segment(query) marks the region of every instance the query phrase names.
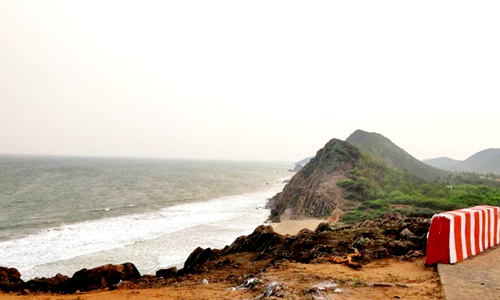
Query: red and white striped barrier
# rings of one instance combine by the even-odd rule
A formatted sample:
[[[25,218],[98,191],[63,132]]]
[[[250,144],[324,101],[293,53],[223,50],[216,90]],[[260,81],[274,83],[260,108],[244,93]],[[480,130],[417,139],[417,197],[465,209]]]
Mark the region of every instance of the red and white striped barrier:
[[[466,258],[480,253],[488,248],[498,244],[500,241],[499,215],[500,207],[488,206],[476,206],[470,208],[440,213],[433,216],[428,236],[426,256],[426,265],[431,265],[437,263],[453,264]]]

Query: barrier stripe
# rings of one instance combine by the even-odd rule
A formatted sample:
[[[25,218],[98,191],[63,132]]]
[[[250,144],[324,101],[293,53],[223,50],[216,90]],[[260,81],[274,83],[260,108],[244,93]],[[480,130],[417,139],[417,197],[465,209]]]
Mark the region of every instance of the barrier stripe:
[[[484,219],[485,219],[484,215],[485,215],[483,210],[479,211],[480,219],[480,225],[479,223],[480,228],[480,232],[479,236],[480,240],[480,252],[483,252],[485,248],[484,239]]]
[[[450,226],[451,231],[455,237],[456,261],[449,261],[452,263],[463,260],[467,257],[466,247],[465,228],[465,215],[458,211],[453,211],[444,213],[451,216],[454,220],[454,226]]]
[[[466,248],[465,258],[473,256],[472,251],[472,244],[473,246],[471,239],[472,239],[471,230],[471,215],[473,214],[467,213],[466,212],[463,214],[465,218],[464,227],[465,242]]]
[[[499,219],[500,211],[500,207],[488,206],[476,206],[474,207],[441,213],[433,216],[428,238],[426,257],[426,264],[433,264],[437,262],[448,263],[455,263],[484,251],[488,248],[500,243],[500,223]]]
[[[490,246],[493,246],[494,244],[494,218],[493,220],[494,214],[493,209],[490,208],[488,209],[490,221],[490,231],[489,229],[490,235],[489,233],[490,241]]]
[[[498,221],[498,209],[495,209],[495,218],[494,216],[495,224],[495,236],[496,240],[495,241],[495,245],[498,245],[500,242],[500,228],[498,226],[500,225]]]
[[[463,209],[459,211],[465,212],[467,220],[466,231],[467,232],[466,236],[470,236],[470,240],[467,241],[468,250],[469,257],[480,253],[479,243],[479,239],[476,239],[476,237],[479,237],[479,211],[470,209]],[[469,251],[470,247],[470,253]]]

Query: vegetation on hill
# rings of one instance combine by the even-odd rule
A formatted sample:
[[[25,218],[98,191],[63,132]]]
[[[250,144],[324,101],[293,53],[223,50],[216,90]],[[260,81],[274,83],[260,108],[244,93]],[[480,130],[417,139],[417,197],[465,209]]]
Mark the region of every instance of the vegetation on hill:
[[[435,213],[483,204],[500,206],[500,177],[493,174],[483,175],[471,173],[447,172],[433,168],[417,160],[382,135],[358,130],[349,137],[346,142],[334,139],[327,143],[324,148],[320,149],[314,158],[296,174],[281,192],[270,200],[271,218],[275,221],[286,219],[325,218],[339,219],[346,224],[380,217],[388,212],[398,212],[407,217],[430,217]]]
[[[443,170],[437,169],[426,164],[418,160],[396,145],[387,138],[380,134],[367,132],[361,130],[357,130],[347,138],[345,141],[355,146],[362,151],[381,160],[390,167],[401,170],[407,170],[409,173],[428,181],[432,181],[441,179],[446,177],[450,174]]]
[[[398,212],[407,217],[429,217],[439,212],[479,205],[489,205],[500,206],[500,182],[476,174],[465,174],[453,177],[447,177],[454,182],[441,183],[436,180],[431,182],[425,181],[407,172],[390,168],[378,159],[363,153],[362,157],[358,162],[357,166],[348,172],[345,180],[338,181],[337,185],[344,189],[344,198],[357,202],[361,204],[343,214],[341,220],[346,223],[352,223],[369,219],[378,218],[388,212]]]

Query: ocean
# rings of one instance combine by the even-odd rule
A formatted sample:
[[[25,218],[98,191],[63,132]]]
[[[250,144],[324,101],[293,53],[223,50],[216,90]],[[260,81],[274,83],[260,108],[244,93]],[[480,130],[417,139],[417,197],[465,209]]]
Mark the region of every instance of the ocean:
[[[20,271],[24,280],[40,277],[51,277],[59,273],[69,276],[83,268],[91,268],[110,263],[133,262],[142,274],[153,274],[158,269],[182,263],[197,246],[221,248],[235,240],[238,236],[249,234],[269,217],[269,210],[265,208],[267,199],[283,189],[284,181],[293,175],[285,170],[292,168],[292,163],[150,159],[64,157],[48,156],[24,156],[2,155],[0,159],[0,266],[15,268]]]

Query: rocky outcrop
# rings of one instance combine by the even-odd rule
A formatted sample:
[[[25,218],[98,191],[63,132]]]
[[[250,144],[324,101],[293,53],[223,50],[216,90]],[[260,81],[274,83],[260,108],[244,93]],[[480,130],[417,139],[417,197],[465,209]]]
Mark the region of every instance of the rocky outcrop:
[[[179,274],[185,274],[194,273],[199,271],[199,267],[209,260],[215,257],[218,257],[221,251],[219,250],[213,250],[209,248],[204,249],[200,247],[198,247],[191,253],[186,261],[185,260],[184,267],[180,271],[179,269]]]
[[[17,292],[21,291],[44,292],[67,293],[73,293],[78,290],[82,291],[86,291],[98,289],[110,288],[122,281],[134,281],[142,277],[133,263],[123,263],[125,264],[115,265],[110,264],[91,269],[83,269],[75,273],[71,278],[67,276],[59,274],[50,278],[35,278],[25,283],[20,279],[21,275],[16,269],[11,269],[0,266],[0,289],[7,292]]]
[[[161,269],[156,272],[156,275],[157,277],[168,278],[176,276],[178,271],[176,267],[170,267],[172,268],[165,269]]]
[[[117,284],[123,280],[128,280],[139,279],[141,276],[134,264],[130,263],[126,263],[119,265],[114,265],[110,264],[91,269],[83,269],[75,273],[71,279],[73,289],[83,291],[97,289],[102,289]]]
[[[7,292],[20,290],[19,289],[23,286],[24,282],[21,278],[21,274],[20,273],[17,269],[4,267],[0,267],[0,290],[6,291]]]
[[[191,259],[187,269],[183,269],[178,272],[186,274],[209,270],[213,270],[225,265],[223,261],[227,260],[227,256],[236,253],[252,252],[253,256],[252,260],[259,260],[266,259],[272,261],[278,261],[282,259],[292,260],[305,263],[327,261],[334,261],[338,258],[345,258],[338,260],[346,261],[356,253],[356,258],[363,262],[394,255],[403,256],[416,251],[424,252],[426,247],[426,237],[430,224],[429,219],[419,218],[404,218],[398,213],[388,213],[381,219],[370,220],[350,226],[345,226],[338,229],[327,223],[320,224],[315,231],[304,229],[294,236],[282,236],[277,233],[269,226],[260,226],[250,235],[240,237],[222,250],[217,250],[197,248],[189,257],[203,257],[203,259]]]
[[[337,186],[337,182],[346,178],[345,173],[353,167],[361,156],[360,151],[355,147],[343,141],[336,139],[332,139],[323,148],[319,150],[314,158],[296,174],[284,188],[283,191],[272,198],[269,203],[271,210],[271,220],[276,221],[288,219],[318,218],[337,217],[344,211],[356,206],[356,204],[343,198],[343,189]]]
[[[65,275],[57,274],[56,276],[49,278],[36,278],[27,282],[23,288],[32,291],[36,291],[64,293],[73,293],[75,290],[72,285],[71,278]]]
[[[236,239],[231,245],[227,247],[223,250],[225,254],[229,253],[242,252],[261,252],[270,251],[271,249],[275,249],[277,245],[280,245],[284,242],[285,238],[275,232],[271,226],[261,225],[255,229],[253,233],[247,236],[241,236]]]

